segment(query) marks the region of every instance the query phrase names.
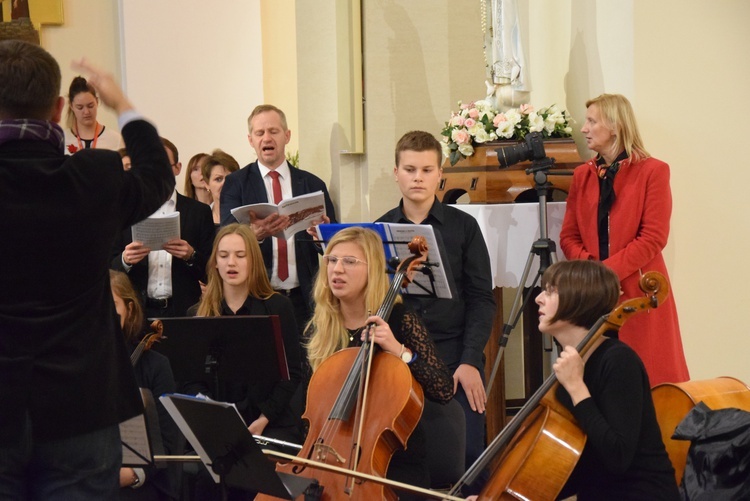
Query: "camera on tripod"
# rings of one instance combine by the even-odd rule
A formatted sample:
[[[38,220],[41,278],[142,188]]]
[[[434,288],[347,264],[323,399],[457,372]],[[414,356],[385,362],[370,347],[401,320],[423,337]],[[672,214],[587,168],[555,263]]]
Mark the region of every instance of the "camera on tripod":
[[[547,159],[545,152],[543,140],[543,135],[539,132],[533,132],[525,135],[524,142],[514,145],[496,149],[498,160],[501,168],[507,168],[522,161],[527,161],[538,162]]]

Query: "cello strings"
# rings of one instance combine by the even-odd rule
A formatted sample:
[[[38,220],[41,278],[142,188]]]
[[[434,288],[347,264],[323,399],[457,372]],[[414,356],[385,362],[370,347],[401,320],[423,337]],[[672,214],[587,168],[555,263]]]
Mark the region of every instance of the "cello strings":
[[[326,461],[330,452],[335,453],[337,462],[342,457],[340,452],[333,449],[325,449],[320,446],[331,443],[330,438],[336,436],[339,429],[348,421],[354,395],[358,397],[354,402],[354,418],[353,425],[358,431],[356,440],[353,439],[347,458],[342,458],[350,463],[351,468],[356,470],[359,459],[359,446],[361,442],[366,402],[366,396],[375,344],[371,342],[369,330],[373,324],[368,324],[365,328],[365,338],[356,357],[353,365],[345,381],[326,422],[323,426],[317,440],[313,445],[310,454],[323,448],[322,459],[315,454],[317,459]],[[405,271],[398,270],[377,313],[386,322],[389,317],[405,276]],[[352,476],[347,482],[351,482],[351,487],[346,488],[348,493],[353,487],[355,480]]]

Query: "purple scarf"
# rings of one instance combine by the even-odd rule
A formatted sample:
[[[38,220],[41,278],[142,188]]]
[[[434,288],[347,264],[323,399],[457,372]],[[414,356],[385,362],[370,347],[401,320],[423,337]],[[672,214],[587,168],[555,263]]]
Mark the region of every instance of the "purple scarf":
[[[0,146],[7,142],[19,140],[24,140],[45,141],[51,143],[61,154],[64,153],[64,133],[61,127],[56,123],[49,121],[33,119],[8,119],[6,120],[0,120]]]

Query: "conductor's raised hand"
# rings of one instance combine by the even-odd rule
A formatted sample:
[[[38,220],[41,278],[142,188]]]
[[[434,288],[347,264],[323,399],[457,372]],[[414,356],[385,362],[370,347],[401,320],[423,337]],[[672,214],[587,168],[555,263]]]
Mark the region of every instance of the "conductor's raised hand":
[[[97,91],[103,103],[120,114],[134,107],[132,105],[125,95],[121,88],[115,81],[111,73],[104,70],[89,62],[85,57],[72,63],[72,68],[86,75],[87,80]]]

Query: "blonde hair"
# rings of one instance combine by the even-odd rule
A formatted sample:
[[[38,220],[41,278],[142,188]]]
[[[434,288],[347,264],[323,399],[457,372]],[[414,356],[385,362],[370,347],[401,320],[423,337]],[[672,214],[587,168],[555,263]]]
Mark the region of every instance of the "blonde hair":
[[[262,113],[269,112],[273,112],[277,113],[281,121],[282,129],[286,132],[288,129],[286,116],[284,112],[276,106],[269,104],[263,104],[255,107],[254,109],[248,117],[247,121],[249,133],[252,134],[252,120],[257,116]]]
[[[113,293],[120,297],[123,301],[127,309],[127,315],[123,322],[123,326],[122,330],[125,337],[128,342],[137,342],[143,327],[144,316],[140,301],[139,295],[135,290],[127,274],[119,271],[109,270],[110,284]]]
[[[619,94],[603,94],[586,102],[587,109],[592,105],[596,104],[605,124],[613,130],[615,134],[616,155],[625,150],[628,157],[634,162],[650,157],[643,144],[639,131],[632,106],[627,98]]]
[[[306,347],[309,362],[313,371],[327,358],[335,352],[346,347],[350,341],[340,309],[340,301],[332,293],[328,283],[327,265],[323,264],[318,271],[313,290],[315,309],[312,317],[307,327],[312,333]],[[388,291],[390,284],[386,270],[385,258],[382,241],[379,235],[372,230],[360,227],[348,227],[335,234],[326,247],[325,256],[329,255],[337,244],[348,242],[356,243],[363,251],[367,264],[368,278],[364,293],[364,299],[366,310],[376,314]]]
[[[200,301],[197,312],[197,316],[207,317],[216,316],[221,316],[221,303],[224,297],[223,288],[224,284],[217,268],[217,251],[220,241],[226,236],[232,234],[238,235],[244,240],[248,265],[247,291],[249,296],[260,299],[267,299],[275,293],[268,278],[260,248],[253,230],[247,225],[236,223],[224,227],[219,231],[214,241],[212,252],[207,264],[207,282],[206,289]]]

